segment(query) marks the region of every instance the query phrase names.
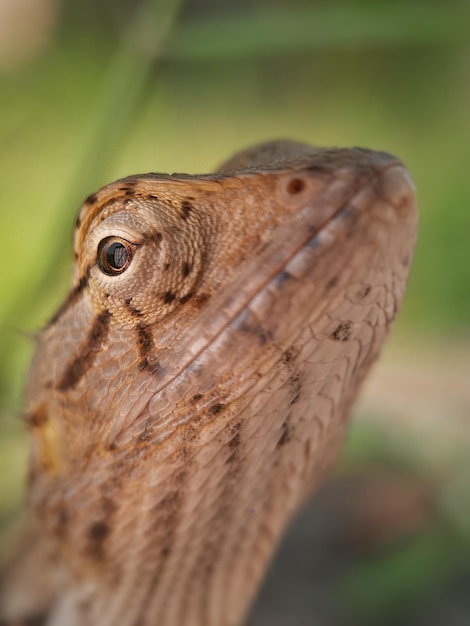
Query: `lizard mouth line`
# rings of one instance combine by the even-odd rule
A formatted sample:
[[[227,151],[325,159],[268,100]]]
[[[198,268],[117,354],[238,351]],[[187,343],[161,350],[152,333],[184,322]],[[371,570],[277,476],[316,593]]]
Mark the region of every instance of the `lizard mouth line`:
[[[322,233],[348,211],[354,198],[365,188],[374,184],[384,170],[378,172],[372,171],[368,177],[357,182],[351,191],[351,183],[347,185],[343,182],[327,194],[326,202],[323,194],[317,202],[308,205],[296,213],[294,217],[278,228],[273,239],[262,252],[245,267],[243,273],[225,288],[223,292],[216,296],[206,310],[201,315],[189,334],[184,339],[180,351],[181,356],[178,361],[173,363],[166,371],[152,390],[154,394],[163,390],[196,361],[220,336],[233,322],[247,310],[251,302],[285,271],[286,266],[307,246],[313,247],[312,241],[320,238]],[[316,223],[317,206],[323,207],[328,206],[327,215],[320,223]],[[396,161],[386,167],[397,167]],[[370,209],[370,203],[360,211]],[[250,281],[247,276],[256,277]]]

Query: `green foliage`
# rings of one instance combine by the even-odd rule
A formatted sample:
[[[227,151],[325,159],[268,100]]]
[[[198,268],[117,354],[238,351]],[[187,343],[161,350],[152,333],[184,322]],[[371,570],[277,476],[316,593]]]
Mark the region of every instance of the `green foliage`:
[[[388,553],[379,558],[355,567],[343,576],[338,586],[338,591],[345,614],[349,616],[351,622],[366,626],[370,624],[394,624],[399,623],[401,615],[411,607],[427,602],[435,591],[449,583],[457,570],[466,567],[470,554],[468,542],[448,529],[437,526],[403,545],[391,547]]]

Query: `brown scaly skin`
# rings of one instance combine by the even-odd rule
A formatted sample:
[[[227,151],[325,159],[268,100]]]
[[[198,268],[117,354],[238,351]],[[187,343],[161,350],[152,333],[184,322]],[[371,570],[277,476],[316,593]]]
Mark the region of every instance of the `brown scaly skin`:
[[[363,379],[378,354],[403,297],[416,234],[414,188],[404,167],[390,155],[359,149],[321,150],[290,142],[272,142],[236,155],[212,176],[146,174],[117,181],[87,198],[76,221],[74,282],[65,303],[41,335],[29,376],[28,412],[32,441],[30,474],[31,542],[5,577],[2,617],[10,625],[33,615],[49,626],[235,626],[242,623],[285,526],[336,456],[350,409]]]

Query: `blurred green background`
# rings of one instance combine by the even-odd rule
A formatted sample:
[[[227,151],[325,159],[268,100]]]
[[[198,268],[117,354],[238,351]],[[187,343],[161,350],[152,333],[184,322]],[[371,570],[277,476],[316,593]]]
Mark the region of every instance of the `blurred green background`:
[[[321,145],[357,145],[390,151],[403,159],[417,183],[421,213],[419,239],[406,301],[383,360],[367,390],[331,492],[349,485],[363,506],[345,513],[367,529],[367,549],[346,559],[329,586],[332,604],[343,608],[339,613],[326,610],[324,624],[352,624],[417,623],[436,596],[458,612],[445,613],[445,624],[470,624],[470,599],[462,603],[454,598],[461,576],[470,576],[470,488],[468,455],[470,448],[470,173],[470,6],[468,2],[340,0],[327,1],[289,0],[151,0],[136,2],[129,0],[0,0],[0,226],[3,262],[0,287],[0,402],[0,519],[4,527],[22,504],[27,445],[20,420],[25,374],[34,343],[31,339],[66,294],[71,266],[71,236],[74,217],[83,198],[107,181],[134,173],[156,171],[208,172],[234,151],[261,140],[285,137]],[[312,624],[312,614],[298,604],[288,615],[262,613],[272,600],[267,586],[252,624]],[[397,505],[390,510],[380,504],[395,499]]]

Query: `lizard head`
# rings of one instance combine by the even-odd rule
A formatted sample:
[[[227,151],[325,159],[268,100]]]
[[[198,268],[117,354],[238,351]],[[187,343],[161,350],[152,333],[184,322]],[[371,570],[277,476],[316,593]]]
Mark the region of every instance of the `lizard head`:
[[[154,545],[153,532],[165,534],[160,561],[165,561],[174,532],[186,524],[182,510],[198,511],[192,518],[202,547],[214,506],[227,522],[237,501],[240,509],[276,506],[272,544],[293,511],[337,451],[348,410],[369,367],[378,354],[402,300],[416,236],[415,190],[404,167],[392,156],[360,149],[322,150],[288,142],[268,144],[236,155],[214,174],[201,176],[144,174],[117,181],[89,196],[77,217],[74,245],[75,262],[72,288],[63,305],[40,336],[29,379],[28,400],[33,443],[31,489],[32,506],[78,562],[113,563],[114,570],[124,567],[124,537],[145,533],[145,546]],[[289,476],[290,496],[282,498],[277,486]],[[177,550],[189,549],[182,538]]]

